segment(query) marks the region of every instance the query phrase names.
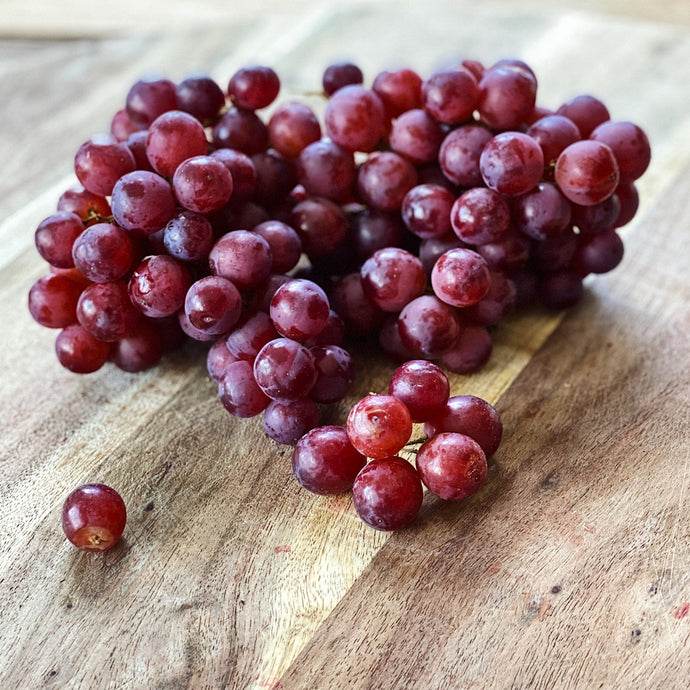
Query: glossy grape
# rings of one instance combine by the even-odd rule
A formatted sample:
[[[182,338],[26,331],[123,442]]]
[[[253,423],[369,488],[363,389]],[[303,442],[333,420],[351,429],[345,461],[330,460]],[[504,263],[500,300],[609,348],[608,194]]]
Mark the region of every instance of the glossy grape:
[[[311,492],[319,494],[340,494],[351,489],[357,475],[366,463],[366,458],[354,448],[349,439],[345,427],[330,425],[314,428],[297,441],[292,458],[292,471],[300,485]]]
[[[304,251],[312,258],[323,257],[337,248],[345,238],[347,233],[347,220],[340,206],[325,198],[311,198],[298,203],[292,211],[290,225],[296,230],[302,241]]]
[[[276,339],[279,335],[267,313],[261,312],[245,314],[225,340],[227,348],[236,358],[253,362],[260,350],[270,341]]]
[[[619,178],[621,183],[629,183],[639,178],[645,171],[649,165],[651,158],[651,150],[648,138],[640,127],[630,122],[605,122],[596,127],[590,134],[590,139],[606,144],[612,149],[619,171]]]
[[[238,289],[242,290],[258,287],[270,274],[272,266],[272,256],[270,246],[266,240],[258,234],[244,230],[237,230],[225,234],[216,241],[209,255],[209,264],[212,272],[231,281]]]
[[[294,446],[305,434],[318,425],[319,419],[317,404],[311,398],[302,398],[294,401],[272,400],[264,411],[263,416],[263,428],[267,435],[272,439],[281,444]]]
[[[414,70],[404,68],[399,70],[379,72],[372,83],[372,89],[381,99],[387,113],[390,117],[397,117],[408,111],[421,107],[421,93],[422,79]]]
[[[233,185],[231,174],[226,166],[220,161],[215,158],[204,155],[199,155],[194,157],[185,159],[175,170],[173,178],[173,189],[180,204],[188,210],[206,214],[220,210],[228,201],[232,193]]]
[[[351,356],[346,350],[336,345],[312,346],[310,351],[314,360],[317,374],[317,378],[308,396],[316,402],[323,404],[333,403],[344,398],[350,389],[355,377],[355,366]]]
[[[158,116],[168,111],[176,109],[178,104],[175,84],[167,79],[144,79],[136,82],[130,89],[126,98],[126,110],[133,123],[144,128],[148,127]]]
[[[412,421],[410,413],[404,403],[390,395],[380,395],[372,394],[360,400],[350,411],[347,422],[347,432],[351,442],[356,449],[364,455],[371,458],[385,458],[396,454],[409,441],[412,431]]]
[[[162,255],[154,255],[145,258],[135,269],[128,283],[129,297],[138,310],[145,315],[154,318],[169,316],[178,311],[184,304],[187,291],[191,284],[191,278],[187,269],[179,262],[170,256]]]
[[[28,297],[29,310],[33,319],[43,327],[52,328],[63,328],[77,321],[76,309],[83,287],[68,277],[61,275],[51,274],[39,278],[30,289]]]
[[[475,187],[483,184],[482,175],[480,169],[480,157],[484,148],[493,138],[491,133],[486,127],[468,124],[458,127],[447,134],[439,149],[439,163],[444,175],[452,182],[463,187]]]
[[[401,210],[401,216],[407,228],[414,234],[422,239],[426,239],[446,236],[451,230],[451,211],[455,202],[455,196],[447,189],[435,184],[421,184],[410,189],[404,198]]]
[[[96,135],[82,145],[78,150],[75,156],[74,166],[77,177],[85,189],[97,195],[106,196],[111,194],[114,186],[120,177],[135,170],[135,161],[133,155],[124,143],[114,141],[110,135]]]
[[[205,76],[184,78],[176,87],[176,96],[179,109],[192,115],[203,123],[214,119],[225,104],[225,97],[219,85],[212,78]]]
[[[233,183],[231,197],[234,202],[251,198],[254,193],[256,185],[256,171],[251,157],[240,151],[228,148],[219,148],[209,155],[223,163],[231,174]]]
[[[127,285],[123,280],[112,282],[95,283],[86,288],[81,294],[77,306],[77,318],[80,324],[95,337],[106,342],[112,342],[132,334],[141,319],[141,314],[133,305],[128,296]]]
[[[64,502],[62,510],[62,528],[68,540],[79,549],[91,552],[98,552],[110,549],[117,543],[123,534],[127,518],[126,506],[120,494],[105,484],[86,484],[72,491]]]
[[[429,113],[421,109],[413,109],[405,112],[395,119],[392,125],[389,137],[390,146],[395,152],[404,156],[414,163],[418,164],[430,162],[436,159],[441,145],[444,139],[444,131],[442,127]]]
[[[466,191],[454,202],[450,212],[450,221],[454,232],[460,239],[469,244],[480,245],[499,240],[507,231],[510,221],[510,210],[506,201],[497,191],[482,187],[476,187]]]
[[[239,69],[232,77],[229,82],[227,91],[230,98],[237,106],[247,110],[256,110],[269,106],[276,98],[280,89],[280,80],[277,74],[272,68],[265,66],[256,66]]]
[[[547,182],[541,182],[533,190],[514,199],[512,210],[512,219],[517,229],[533,239],[540,240],[560,234],[569,227],[571,219],[571,207],[568,201],[555,185]]]
[[[560,155],[555,166],[555,180],[561,191],[567,198],[575,203],[586,206],[600,203],[613,194],[619,182],[619,169],[613,152],[605,143],[589,140],[582,140],[569,145]]]
[[[185,312],[190,322],[194,327],[211,335],[218,336],[228,333],[237,322],[240,316],[242,308],[241,295],[231,281],[219,276],[205,276],[192,284],[186,294],[184,305]]]
[[[468,436],[456,433],[439,433],[424,443],[417,453],[416,464],[421,480],[431,492],[445,500],[459,500],[474,494],[484,482],[487,472],[487,463],[485,455],[479,444]]]
[[[325,292],[317,285],[311,281],[302,279],[296,279],[288,282],[277,289],[270,303],[270,317],[276,329],[280,334],[292,339],[301,341],[315,337],[323,330],[329,318],[330,306]]]
[[[117,225],[106,223],[97,223],[86,228],[75,240],[72,252],[74,265],[86,278],[94,282],[106,282],[116,280],[123,277],[131,270],[135,257],[135,248],[129,234]]]
[[[121,177],[114,186],[111,203],[113,216],[118,225],[126,230],[139,231],[146,234],[150,234],[163,228],[176,212],[176,205],[170,185],[164,178],[152,172],[146,171],[135,171]]]
[[[382,211],[396,211],[401,207],[406,194],[417,182],[417,175],[413,165],[406,159],[395,152],[372,152],[367,159],[359,168],[357,181],[359,194],[364,203]]]
[[[173,257],[181,261],[188,262],[200,261],[207,258],[214,243],[213,228],[209,220],[201,214],[186,210],[182,210],[175,215],[166,225],[163,232],[163,242],[166,250]]]
[[[209,349],[207,355],[207,370],[210,377],[218,384],[226,367],[237,359],[227,348],[225,338],[219,338]]]
[[[326,132],[333,141],[347,150],[367,152],[372,151],[376,146],[383,134],[385,121],[385,112],[383,104],[379,97],[372,91],[358,85],[351,84],[341,88],[333,94],[329,100],[325,113],[325,122]]]
[[[523,194],[535,187],[542,177],[544,162],[543,153],[538,143],[530,137],[519,132],[505,132],[494,137],[484,148],[480,157],[480,170],[485,183],[490,188],[502,194],[513,196]]]
[[[440,356],[452,347],[459,334],[459,324],[454,308],[434,296],[424,295],[412,301],[401,311],[398,320],[401,341],[405,348],[416,357],[433,359]]]
[[[583,139],[588,138],[593,130],[600,124],[609,120],[610,118],[609,112],[605,105],[598,99],[588,94],[584,94],[575,97],[558,108],[555,114],[567,117],[576,125]]]
[[[445,407],[449,399],[450,389],[449,381],[443,370],[434,363],[423,360],[412,360],[406,362],[394,371],[387,393],[395,397],[404,403],[410,413],[413,422],[423,422],[440,413]]]
[[[431,272],[431,282],[435,295],[444,302],[456,307],[466,307],[476,303],[484,297],[489,290],[491,281],[489,269],[484,258],[478,253],[466,248],[450,249],[438,259]]]
[[[221,374],[218,384],[218,390],[220,401],[229,413],[240,418],[247,418],[255,416],[264,411],[271,401],[257,384],[253,372],[251,363],[243,360],[238,360],[227,365]]]
[[[298,179],[308,194],[314,197],[322,197],[334,201],[344,201],[350,198],[357,178],[357,172],[353,154],[333,141],[323,139],[309,144],[300,152],[298,160]]]
[[[321,127],[317,116],[309,106],[298,101],[289,101],[282,104],[275,109],[268,123],[269,138],[271,144],[279,153],[288,158],[296,158],[305,147],[321,139]]]
[[[107,362],[110,355],[111,344],[100,340],[78,324],[74,323],[68,326],[58,334],[55,344],[55,349],[58,360],[63,367],[75,373],[84,374],[95,372]]]
[[[531,70],[522,68],[521,64],[503,62],[496,65],[485,71],[479,83],[479,99],[478,108],[481,120],[493,128],[499,130],[514,130],[526,122],[535,105],[537,86],[536,78]]]
[[[385,531],[392,531],[406,527],[417,517],[423,501],[423,488],[418,473],[412,465],[398,456],[395,456],[372,461],[358,473],[353,485],[353,502],[358,515],[366,524],[375,529]]]
[[[195,156],[205,155],[207,151],[207,141],[203,127],[199,120],[187,113],[177,110],[164,113],[153,121],[148,130],[146,141],[146,155],[152,166],[157,173],[165,177],[172,177],[179,165],[184,161]]]
[[[389,312],[400,312],[409,302],[423,294],[426,284],[426,275],[421,261],[410,253],[397,247],[389,247],[377,251],[365,261],[361,268],[362,287],[368,298],[381,310]]]
[[[422,84],[422,100],[425,110],[438,121],[447,124],[458,124],[470,119],[473,113],[479,104],[480,89],[473,75],[467,70],[462,69],[450,71],[435,72]]]
[[[256,382],[267,396],[275,400],[296,400],[307,397],[317,379],[317,373],[313,356],[308,349],[295,341],[287,338],[278,338],[269,342],[259,351],[254,362],[253,369]]]

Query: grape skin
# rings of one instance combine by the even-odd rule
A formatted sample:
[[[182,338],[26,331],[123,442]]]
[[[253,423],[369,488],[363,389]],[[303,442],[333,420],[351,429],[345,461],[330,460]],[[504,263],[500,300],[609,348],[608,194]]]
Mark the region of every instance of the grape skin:
[[[485,455],[478,443],[468,436],[455,433],[439,433],[426,441],[418,451],[416,459],[417,468],[422,481],[432,493],[445,500],[458,500],[468,497],[477,491],[485,480],[487,473],[487,463]]]
[[[62,513],[62,528],[68,540],[79,549],[91,552],[100,552],[110,549],[116,544],[123,534],[127,519],[126,506],[119,493],[107,485],[99,484],[88,484],[79,487],[70,493],[63,504]]]
[[[366,463],[366,458],[354,448],[349,439],[345,427],[331,425],[314,428],[296,442],[292,458],[292,472],[301,486],[314,493],[326,495],[331,494],[339,494],[350,490],[357,475]]]
[[[361,519],[372,528],[383,531],[393,531],[406,527],[417,517],[423,501],[422,483],[416,470],[410,463],[397,456],[393,456],[372,461],[361,470],[353,483],[353,502],[356,510]]]
[[[369,395],[358,402],[350,411],[347,421],[347,432],[351,442],[358,451],[370,458],[387,458],[397,453],[408,441],[412,432],[412,419],[406,406],[398,399],[390,395]]]

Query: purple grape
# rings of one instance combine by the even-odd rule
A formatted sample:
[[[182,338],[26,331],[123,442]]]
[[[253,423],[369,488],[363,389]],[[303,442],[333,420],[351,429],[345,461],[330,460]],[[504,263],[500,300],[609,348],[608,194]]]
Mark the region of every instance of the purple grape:
[[[240,418],[247,418],[255,416],[264,411],[270,403],[270,399],[266,396],[256,382],[254,377],[251,363],[243,360],[238,360],[227,365],[221,375],[218,385],[219,398],[224,407],[233,415]]]
[[[292,471],[300,485],[311,492],[319,494],[339,494],[350,490],[357,475],[366,463],[366,458],[355,449],[350,442],[345,428],[341,426],[322,426],[313,429],[297,441],[292,458]]]
[[[254,361],[253,369],[256,382],[264,393],[270,398],[276,400],[297,400],[307,396],[316,381],[317,375],[313,356],[308,349],[295,341],[287,338],[278,338],[267,343],[260,351]]]
[[[236,230],[224,235],[216,241],[209,255],[209,263],[212,272],[229,280],[240,290],[251,289],[259,286],[270,274],[272,266],[272,256],[270,246],[266,240],[258,234],[244,230]]]
[[[263,428],[267,435],[278,443],[294,446],[305,434],[316,427],[319,421],[318,409],[316,403],[308,398],[303,398],[294,401],[272,400],[263,412]]]

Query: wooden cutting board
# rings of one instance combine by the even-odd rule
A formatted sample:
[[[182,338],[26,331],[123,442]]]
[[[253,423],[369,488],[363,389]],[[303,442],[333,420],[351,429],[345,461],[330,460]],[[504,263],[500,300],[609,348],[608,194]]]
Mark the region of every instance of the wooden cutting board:
[[[435,2],[348,4],[339,9],[304,1],[296,11],[221,13],[213,18],[171,11],[174,22],[144,10],[139,31],[109,32],[88,14],[51,25],[51,4],[43,16],[7,15],[0,53],[3,126],[0,130],[0,298],[2,309],[0,401],[0,688],[687,688],[690,684],[690,375],[690,39],[681,6],[672,2],[676,24],[512,3]],[[25,308],[28,288],[46,270],[33,247],[33,230],[70,182],[73,153],[92,133],[106,129],[132,81],[154,71],[176,79],[206,71],[224,84],[235,69],[247,63],[271,63],[283,77],[283,99],[316,90],[325,65],[344,57],[359,62],[370,81],[378,70],[410,65],[426,75],[462,55],[491,63],[501,57],[520,57],[531,64],[540,79],[540,103],[553,108],[576,93],[591,92],[606,102],[614,118],[637,121],[651,137],[654,161],[640,183],[640,214],[623,232],[627,256],[615,272],[592,280],[582,303],[563,316],[532,308],[498,327],[493,360],[478,376],[452,376],[452,393],[474,393],[494,403],[504,418],[505,435],[481,492],[459,504],[427,498],[414,526],[391,536],[368,529],[355,515],[349,496],[318,498],[299,488],[290,473],[290,451],[264,437],[259,421],[228,418],[205,372],[204,347],[190,344],[150,372],[130,376],[110,366],[87,377],[61,370],[53,354],[54,333],[35,325]],[[115,550],[99,555],[79,553],[66,542],[59,527],[60,506],[71,489],[87,481],[104,481],[120,490],[130,510],[125,536]],[[340,422],[353,402],[369,391],[384,391],[394,367],[377,352],[355,349],[360,376],[351,395],[331,415]]]

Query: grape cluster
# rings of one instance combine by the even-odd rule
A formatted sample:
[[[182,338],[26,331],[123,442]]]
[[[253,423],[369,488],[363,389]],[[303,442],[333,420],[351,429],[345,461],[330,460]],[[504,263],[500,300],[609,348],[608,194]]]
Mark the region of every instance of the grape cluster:
[[[492,352],[491,330],[520,305],[537,301],[553,310],[569,307],[582,297],[584,277],[611,270],[623,259],[623,244],[616,230],[634,217],[639,202],[635,183],[651,161],[647,135],[634,123],[611,120],[605,104],[590,95],[580,95],[552,110],[537,104],[537,79],[529,65],[512,58],[487,67],[472,59],[424,78],[411,69],[382,71],[367,88],[361,69],[350,63],[331,64],[323,74],[324,117],[296,98],[275,104],[282,83],[271,67],[246,67],[233,74],[225,90],[209,77],[140,80],[132,86],[108,133],[94,135],[78,149],[73,165],[79,184],[63,193],[55,212],[36,227],[35,244],[50,270],[29,289],[29,310],[38,324],[59,330],[55,346],[59,362],[73,372],[90,373],[110,361],[130,373],[150,368],[186,337],[210,343],[207,365],[226,410],[240,418],[263,414],[265,432],[276,441],[292,445],[319,424],[319,406],[345,397],[356,374],[344,338],[371,339],[398,363],[413,360],[436,361],[448,371],[467,375],[484,366]]]
[[[323,426],[312,429],[296,443],[292,459],[292,470],[299,483],[305,488],[317,494],[336,494],[351,490],[356,511],[364,522],[375,529],[389,531],[405,527],[415,519],[422,505],[424,484],[434,495],[446,500],[458,500],[475,494],[487,476],[487,460],[499,447],[503,430],[502,421],[496,410],[485,400],[471,395],[451,396],[448,377],[439,366],[427,360],[411,360],[397,367],[392,376],[387,394],[370,394],[351,407],[346,426]],[[414,423],[423,423],[424,439],[410,441]],[[403,455],[406,451],[416,455],[414,467]]]

